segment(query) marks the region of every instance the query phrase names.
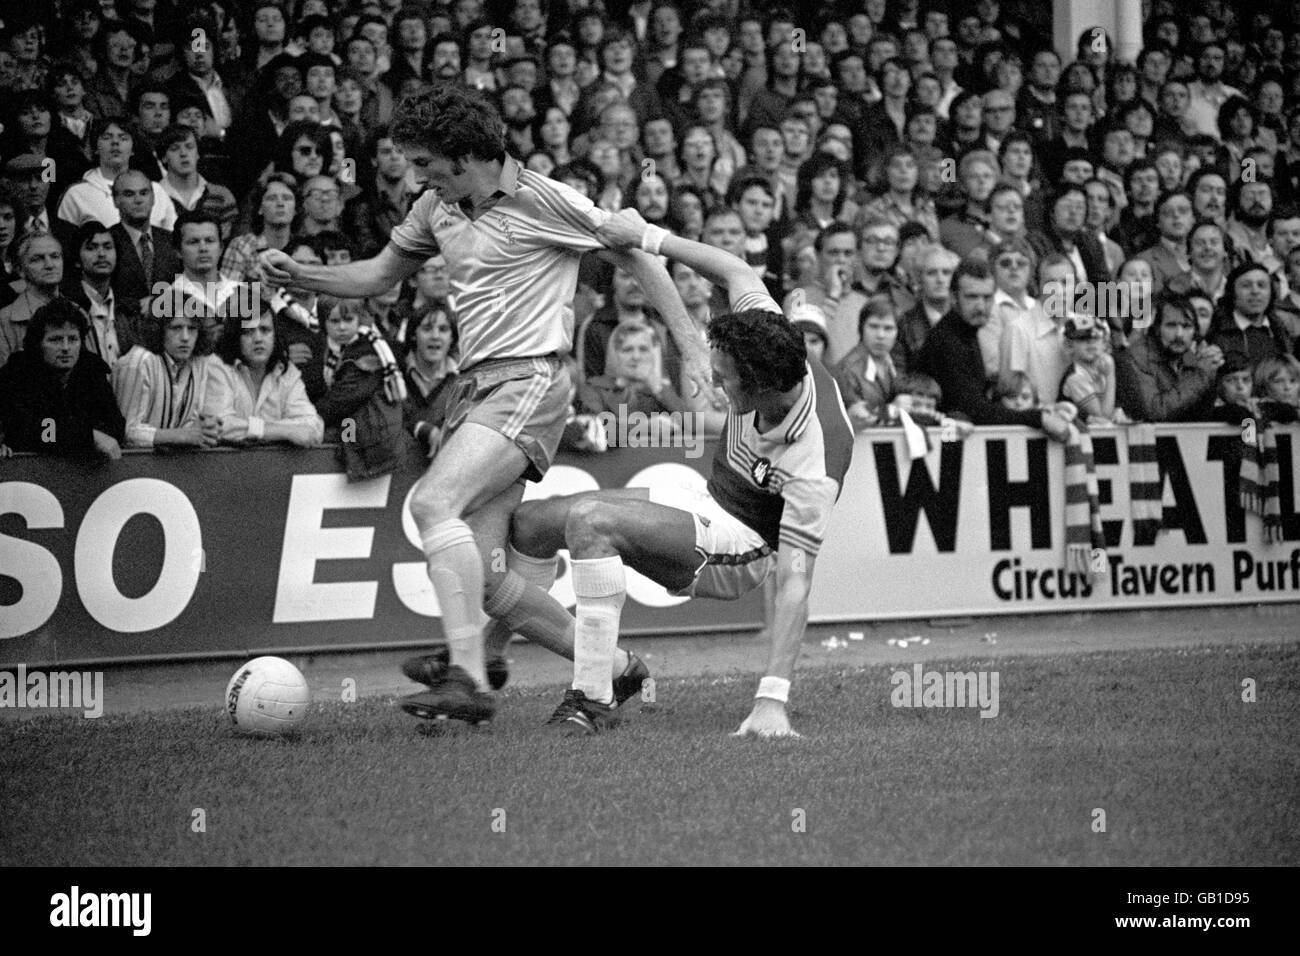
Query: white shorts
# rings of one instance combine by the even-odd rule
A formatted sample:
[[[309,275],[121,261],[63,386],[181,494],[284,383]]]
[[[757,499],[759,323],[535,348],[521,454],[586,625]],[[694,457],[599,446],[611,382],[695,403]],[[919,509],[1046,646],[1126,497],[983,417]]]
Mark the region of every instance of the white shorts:
[[[706,492],[702,490],[687,501],[677,499],[671,505],[691,512],[695,526],[695,549],[701,561],[692,583],[676,594],[724,600],[735,600],[759,586],[776,565],[776,554],[758,533],[729,513]]]

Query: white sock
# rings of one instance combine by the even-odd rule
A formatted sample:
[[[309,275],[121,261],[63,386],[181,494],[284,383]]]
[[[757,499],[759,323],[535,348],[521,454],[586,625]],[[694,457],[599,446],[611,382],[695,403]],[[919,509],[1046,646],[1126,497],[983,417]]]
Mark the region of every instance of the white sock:
[[[549,592],[556,580],[558,568],[558,555],[553,555],[549,558],[537,558],[522,554],[512,546],[508,546],[507,569],[514,571],[528,583],[539,587],[542,591]]]
[[[442,611],[442,624],[449,648],[451,662],[465,670],[482,690],[488,687],[484,664],[483,631],[487,618],[482,609],[483,591],[483,574],[482,559],[471,529],[460,519],[448,519],[425,531],[421,537],[422,547],[427,558],[429,576]]]
[[[582,691],[589,700],[608,704],[613,702],[612,672],[622,607],[626,596],[625,570],[620,556],[591,559],[574,559],[573,564],[573,581],[577,604],[574,655],[574,689]]]

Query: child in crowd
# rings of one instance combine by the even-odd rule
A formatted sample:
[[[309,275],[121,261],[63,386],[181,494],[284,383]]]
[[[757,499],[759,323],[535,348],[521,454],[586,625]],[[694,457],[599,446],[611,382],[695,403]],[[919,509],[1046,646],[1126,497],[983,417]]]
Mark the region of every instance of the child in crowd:
[[[939,409],[942,399],[942,390],[937,381],[930,376],[920,373],[907,373],[898,378],[888,416],[891,421],[897,421],[897,409],[906,410],[915,422],[922,425],[939,425],[942,417]]]
[[[1300,361],[1290,355],[1267,357],[1257,365],[1254,374],[1255,389],[1260,415],[1271,421],[1281,423],[1296,422],[1300,416]]]
[[[1213,420],[1236,425],[1259,414],[1258,400],[1253,396],[1253,380],[1252,369],[1246,356],[1238,352],[1228,352],[1223,363],[1218,370],[1216,388],[1217,396],[1212,413]]]
[[[1024,411],[1049,407],[1072,423],[1078,413],[1076,407],[1070,401],[1062,401],[1049,406],[1041,403],[1037,390],[1029,376],[1023,372],[1012,372],[999,379],[995,386],[995,396],[1005,408],[1016,411]]]
[[[1114,358],[1104,350],[1109,330],[1105,323],[1086,315],[1069,317],[1065,320],[1063,333],[1071,364],[1062,380],[1060,391],[1062,399],[1070,401],[1076,407],[1079,419],[1093,425],[1126,424],[1129,420],[1122,410],[1116,407],[1116,383]]]
[[[997,383],[995,394],[1003,407],[1015,411],[1026,411],[1040,407],[1036,388],[1027,373],[1016,371],[1000,377]]]
[[[403,407],[408,395],[401,370],[388,343],[372,327],[360,325],[361,304],[355,300],[348,300],[335,305],[325,320],[327,347],[325,377],[329,388],[316,404],[326,428],[326,441],[339,441],[341,457],[351,480],[360,480],[393,471],[401,462],[406,451],[406,433],[403,427]]]

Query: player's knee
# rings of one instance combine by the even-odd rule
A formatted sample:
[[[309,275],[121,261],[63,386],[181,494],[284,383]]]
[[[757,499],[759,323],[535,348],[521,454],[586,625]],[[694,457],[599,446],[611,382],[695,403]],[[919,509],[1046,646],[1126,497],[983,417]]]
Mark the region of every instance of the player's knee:
[[[522,552],[527,553],[529,546],[537,544],[545,534],[546,524],[547,502],[543,500],[523,502],[516,507],[511,517],[510,536],[510,543]]]
[[[413,518],[420,529],[426,529],[451,516],[445,497],[438,493],[437,489],[422,479],[416,486],[410,498],[410,509]]]
[[[569,509],[565,527],[565,538],[571,549],[610,539],[616,530],[616,507],[607,502],[594,498],[577,500]]]

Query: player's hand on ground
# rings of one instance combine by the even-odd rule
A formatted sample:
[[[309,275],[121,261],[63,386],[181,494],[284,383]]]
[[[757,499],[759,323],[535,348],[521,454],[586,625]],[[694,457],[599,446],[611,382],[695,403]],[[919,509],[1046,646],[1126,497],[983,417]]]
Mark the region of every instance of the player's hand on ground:
[[[259,253],[259,263],[261,279],[264,283],[276,288],[291,285],[299,278],[301,272],[300,265],[291,258],[287,253],[277,249],[269,249]]]
[[[759,698],[755,700],[753,710],[732,736],[741,737],[753,736],[766,739],[777,737],[802,737],[791,726],[783,703],[767,698]]]
[[[646,220],[635,209],[624,209],[606,218],[606,222],[595,230],[597,238],[609,248],[619,250],[641,247],[641,241],[647,226]]]

